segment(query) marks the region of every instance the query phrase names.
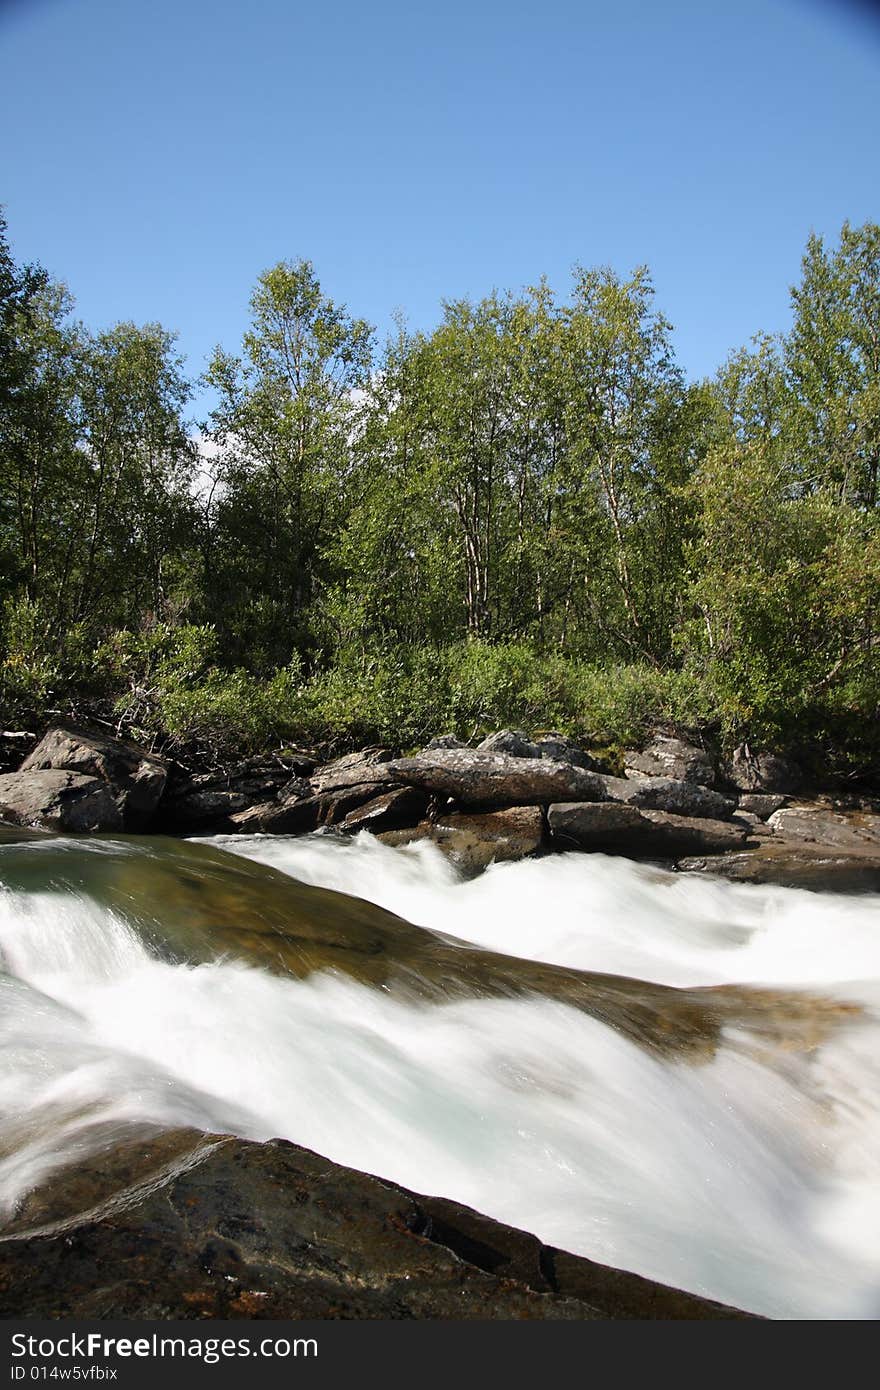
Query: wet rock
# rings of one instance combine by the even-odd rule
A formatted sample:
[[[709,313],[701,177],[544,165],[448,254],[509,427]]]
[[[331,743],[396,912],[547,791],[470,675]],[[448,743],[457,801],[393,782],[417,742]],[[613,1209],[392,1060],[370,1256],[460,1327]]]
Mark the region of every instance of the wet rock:
[[[30,770],[0,775],[0,819],[19,826],[44,828],[70,832],[113,831],[123,829],[122,811],[108,784],[100,778],[62,770]]]
[[[785,795],[795,794],[804,787],[804,775],[794,762],[774,753],[753,751],[746,743],[735,748],[729,772],[731,783],[742,791],[769,793],[779,793]]]
[[[654,777],[669,778],[698,784],[707,787],[714,787],[716,776],[712,760],[703,749],[671,737],[657,736],[642,751],[628,751],[625,755],[625,765],[628,772]]]
[[[607,799],[626,803],[642,809],[662,811],[682,816],[723,820],[731,816],[734,809],[733,800],[697,783],[668,778],[647,777],[617,778],[602,776],[600,781]]]
[[[748,1316],[728,1307],[574,1256],[453,1202],[420,1195],[279,1140],[260,1145],[230,1138],[215,1140],[183,1132],[176,1149],[193,1151],[190,1163],[182,1168],[176,1153],[163,1173],[152,1156],[144,1162],[150,1181],[140,1180],[130,1154],[121,1164],[111,1155],[71,1176],[77,1190],[68,1207],[79,1204],[85,1213],[0,1242],[0,1313],[2,1317],[159,1319],[522,1318],[585,1320],[600,1318],[722,1319]],[[118,1171],[129,1186],[107,1201],[107,1168]]]
[[[544,758],[531,758],[470,750],[441,749],[411,758],[393,760],[385,766],[390,780],[417,787],[436,795],[451,798],[461,806],[473,810],[490,810],[504,807],[532,805],[567,799],[573,800],[604,799],[603,780],[599,775],[573,765]]]
[[[767,838],[759,846],[746,852],[680,858],[676,866],[680,871],[706,873],[733,881],[800,889],[828,893],[880,893],[880,856],[840,853],[807,844],[779,843]]]
[[[544,837],[543,815],[540,807],[526,806],[479,814],[454,813],[442,816],[433,821],[424,821],[412,829],[379,836],[386,843],[399,846],[420,839],[430,839],[467,874],[477,873],[493,862],[518,860],[535,853],[541,848]]]
[[[780,794],[742,793],[737,800],[738,810],[756,815],[760,820],[765,821],[785,804],[787,798]]]
[[[126,829],[137,830],[145,828],[152,820],[166,784],[168,765],[166,761],[128,742],[105,735],[62,726],[51,728],[21,765],[20,772],[64,770],[103,781],[119,808]]]
[[[622,855],[633,858],[674,859],[682,855],[720,853],[744,848],[749,836],[749,827],[732,822],[682,816],[650,810],[643,810],[632,805],[616,803],[564,803],[550,805],[547,815],[552,843],[558,848],[571,848]]]

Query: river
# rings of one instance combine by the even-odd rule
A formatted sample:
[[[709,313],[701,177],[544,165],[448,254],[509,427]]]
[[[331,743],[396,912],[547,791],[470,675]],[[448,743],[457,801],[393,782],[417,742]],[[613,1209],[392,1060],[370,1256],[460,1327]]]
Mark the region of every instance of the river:
[[[64,1167],[143,1127],[191,1126],[260,1140],[280,1136],[418,1191],[447,1196],[568,1250],[752,1310],[783,1318],[874,1318],[880,1310],[880,899],[728,883],[596,855],[568,854],[499,865],[466,882],[432,844],[393,849],[364,834],[350,841],[320,834],[302,837],[220,837],[199,843],[131,838],[10,837],[0,848],[0,1218],[10,1220],[23,1195]]]

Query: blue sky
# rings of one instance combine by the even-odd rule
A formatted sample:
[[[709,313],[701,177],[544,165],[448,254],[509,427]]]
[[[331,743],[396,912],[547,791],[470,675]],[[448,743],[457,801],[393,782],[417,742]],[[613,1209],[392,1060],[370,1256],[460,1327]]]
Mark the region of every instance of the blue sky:
[[[562,291],[573,263],[652,267],[659,306],[674,323],[677,355],[690,376],[704,375],[755,332],[786,327],[789,291],[810,229],[835,238],[842,221],[880,220],[880,30],[859,7],[811,0],[701,0],[469,1],[339,0],[330,7],[290,0],[34,0],[0,5],[1,194],[16,255],[39,261],[72,288],[80,315],[95,328],[125,317],[175,328],[194,375],[216,341],[234,348],[246,322],[248,297],[258,272],[281,259],[312,258],[326,291],[385,330],[395,308],[426,329],[438,320],[440,299],[533,283],[543,272]]]

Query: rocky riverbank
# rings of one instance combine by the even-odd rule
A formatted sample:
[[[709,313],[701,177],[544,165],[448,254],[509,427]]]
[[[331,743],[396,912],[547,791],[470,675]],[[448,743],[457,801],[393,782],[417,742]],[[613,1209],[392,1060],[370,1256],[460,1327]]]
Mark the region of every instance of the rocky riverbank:
[[[561,850],[600,852],[755,881],[860,891],[880,891],[880,798],[850,796],[808,787],[798,768],[781,758],[740,748],[727,764],[679,738],[657,736],[641,749],[626,752],[622,767],[607,765],[558,734],[532,740],[517,731],[502,730],[471,749],[450,736],[439,736],[414,756],[396,757],[390,749],[370,748],[324,763],[310,750],[287,750],[271,758],[250,759],[223,771],[192,772],[129,743],[100,734],[58,726],[50,730],[14,771],[0,776],[0,819],[16,825],[73,832],[228,833],[300,834],[319,830],[346,835],[366,831],[395,846],[430,839],[466,873],[478,872],[494,862]]]

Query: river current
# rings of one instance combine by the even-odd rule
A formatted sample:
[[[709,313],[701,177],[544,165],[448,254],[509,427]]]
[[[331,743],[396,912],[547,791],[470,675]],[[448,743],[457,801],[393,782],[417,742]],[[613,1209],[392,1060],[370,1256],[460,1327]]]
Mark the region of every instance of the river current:
[[[9,1220],[24,1195],[64,1167],[143,1127],[190,1126],[259,1140],[280,1136],[423,1193],[447,1196],[576,1253],[774,1317],[874,1318],[880,1308],[880,898],[739,885],[596,855],[570,854],[499,865],[468,881],[429,843],[393,850],[365,834],[350,842],[321,834],[303,837],[217,837],[206,846],[135,840],[36,838],[0,846],[0,1219]],[[510,957],[688,990],[705,985],[759,987],[753,1014],[783,995],[809,1018],[814,999],[831,1000],[833,1021],[792,1037],[729,1017],[705,1054],[657,1048],[550,993],[482,994],[477,973],[473,993],[390,989],[371,967],[335,968],[349,944],[346,899],[304,895],[302,914],[322,909],[334,935],[327,954],[291,973],[286,958],[253,953],[249,917],[274,910],[290,880],[375,903],[451,946],[465,976],[476,946]],[[359,925],[356,951],[371,958]]]

